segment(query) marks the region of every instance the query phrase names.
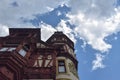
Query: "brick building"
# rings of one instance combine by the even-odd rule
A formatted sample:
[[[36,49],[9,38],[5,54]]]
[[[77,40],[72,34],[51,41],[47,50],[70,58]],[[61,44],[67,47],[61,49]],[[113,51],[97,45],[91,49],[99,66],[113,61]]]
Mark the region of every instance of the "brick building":
[[[0,37],[0,80],[79,80],[77,72],[78,67],[77,69],[78,62],[76,59],[76,57],[74,51],[74,44],[66,35],[61,32],[56,32],[46,41],[45,42],[41,40],[41,34],[40,29],[36,28],[10,28],[9,31],[9,35],[5,37]]]

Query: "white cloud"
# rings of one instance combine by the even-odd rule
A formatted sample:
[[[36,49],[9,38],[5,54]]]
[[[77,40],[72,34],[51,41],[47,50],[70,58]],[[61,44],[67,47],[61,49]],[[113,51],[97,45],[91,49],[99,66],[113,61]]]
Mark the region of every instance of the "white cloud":
[[[0,24],[0,37],[6,36],[9,35],[9,31],[8,26]]]
[[[120,12],[118,12],[112,16],[108,18],[102,19],[102,20],[90,18],[86,17],[86,15],[80,12],[81,13],[76,14],[66,15],[70,18],[69,22],[74,25],[75,25],[74,32],[75,32],[77,37],[78,37],[84,41],[88,44],[92,46],[92,48],[98,50],[102,52],[106,52],[109,51],[110,48],[112,48],[112,45],[109,44],[104,41],[105,37],[110,36],[112,34],[116,33],[120,31],[120,25],[119,27],[120,21]]]
[[[105,65],[103,64],[104,56],[100,54],[96,54],[96,58],[97,59],[93,60],[92,64],[93,64],[92,70],[95,70],[99,68],[105,68]]]
[[[73,1],[75,0],[70,0],[68,4],[71,8],[72,6],[72,12],[70,13],[75,14],[77,14],[75,13],[81,12],[87,15],[87,17],[93,18],[97,18],[102,19],[100,18],[111,16],[114,12],[114,5],[113,5],[115,2],[115,0],[107,1],[109,0],[98,0],[100,1],[96,0],[79,0]]]
[[[44,42],[45,41],[56,31],[56,29],[52,27],[53,26],[43,23],[41,23],[39,27],[41,28],[41,38]]]
[[[71,27],[66,24],[66,21],[62,20],[61,21],[57,26],[56,29],[59,31],[63,31],[63,33],[67,35],[75,44],[76,42],[76,41],[75,37],[73,33],[73,30],[70,28]]]
[[[75,25],[76,26],[74,30],[77,35],[77,37],[78,37],[84,41],[84,43],[86,43],[92,46],[94,50],[95,49],[98,50],[102,52],[107,52],[111,47],[112,49],[112,45],[109,44],[104,41],[105,37],[110,36],[112,34],[119,32],[120,30],[119,23],[120,25],[120,19],[119,15],[120,13],[118,9],[114,7],[115,3],[115,0],[107,1],[109,0],[99,0],[101,1],[95,0],[86,0],[88,1],[84,0],[77,0],[75,1],[71,0],[68,4],[71,8],[72,11],[71,11],[70,15],[66,15],[70,18],[70,23]],[[81,46],[84,48],[85,46],[86,45]]]
[[[47,11],[53,11],[55,9],[50,7],[49,7],[45,7],[49,10]]]
[[[77,34],[77,38],[78,37],[84,41],[84,43],[86,43],[92,46],[92,48],[98,50],[102,52],[106,52],[109,51],[110,48],[112,48],[112,45],[109,44],[104,41],[105,37],[110,36],[112,34],[116,33],[120,31],[120,25],[119,27],[120,21],[120,11],[116,8],[115,7],[115,2],[116,4],[115,0],[107,1],[109,0],[99,0],[101,1],[95,0],[80,0],[82,1],[78,0],[74,1],[75,0],[70,0],[72,1],[69,1],[68,5],[70,6],[72,11],[67,15],[70,19],[69,22],[74,25],[75,25],[74,32],[75,30],[75,34]],[[84,45],[82,47],[84,48],[86,44],[82,44]]]
[[[57,16],[63,15],[62,14],[59,10],[57,13]]]

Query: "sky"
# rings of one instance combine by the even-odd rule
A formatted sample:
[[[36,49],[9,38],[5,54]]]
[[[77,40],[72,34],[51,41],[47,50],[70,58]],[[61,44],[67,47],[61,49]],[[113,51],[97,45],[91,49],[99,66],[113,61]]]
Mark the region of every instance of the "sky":
[[[56,31],[62,31],[74,42],[75,46],[75,52],[79,63],[78,66],[78,72],[80,79],[81,80],[120,80],[120,75],[119,77],[120,71],[120,57],[119,59],[120,53],[120,44],[119,46],[120,40],[120,0],[0,0],[0,36],[2,37],[10,34],[8,28],[41,28],[41,37],[43,41],[45,41]]]

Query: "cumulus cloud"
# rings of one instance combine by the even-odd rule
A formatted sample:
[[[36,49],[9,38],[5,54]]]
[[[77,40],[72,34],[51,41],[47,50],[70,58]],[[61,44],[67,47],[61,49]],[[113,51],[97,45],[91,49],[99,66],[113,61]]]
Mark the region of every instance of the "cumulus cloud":
[[[120,25],[119,27],[120,21],[120,14],[118,11],[117,14],[114,15],[109,18],[104,19],[104,21],[102,18],[102,20],[90,18],[86,17],[86,15],[82,13],[80,13],[73,15],[66,15],[70,18],[69,22],[74,25],[75,25],[74,31],[79,38],[84,40],[88,44],[92,46],[92,48],[98,50],[102,52],[107,52],[111,47],[112,49],[112,45],[109,44],[104,41],[105,37],[110,36],[112,34],[116,33],[120,31]]]
[[[99,68],[105,68],[105,65],[103,64],[104,56],[100,54],[96,54],[96,58],[97,59],[93,60],[92,64],[93,64],[92,70],[95,70]]]
[[[116,33],[120,31],[120,25],[119,27],[120,21],[120,11],[115,7],[116,3],[116,1],[115,0],[111,0],[109,3],[108,0],[99,0],[101,1],[93,0],[86,0],[88,1],[84,0],[75,0],[77,1],[70,0],[68,4],[71,9],[70,16],[69,14],[67,15],[70,19],[69,22],[74,25],[75,25],[74,31],[77,36],[78,37],[84,41],[84,43],[82,47],[85,47],[86,43],[92,46],[92,48],[102,52],[105,52],[110,51],[108,50],[112,48],[112,45],[109,44],[104,41],[105,37],[110,36],[112,34]]]
[[[101,53],[105,53],[109,51],[112,47],[112,45],[105,42],[105,38],[113,34],[120,32],[120,13],[119,8],[116,8],[115,5],[116,5],[115,0],[111,0],[110,2],[107,0],[99,0],[101,1],[95,0],[77,0],[75,1],[71,0],[68,5],[71,7],[71,12],[68,14],[66,15],[70,18],[69,22],[73,25],[75,25],[74,31],[76,35],[75,36],[83,40],[83,44],[82,47],[85,48],[86,44],[92,45],[91,46],[92,48],[101,52]],[[93,60],[92,65],[93,63],[93,67],[92,70],[95,70],[99,68],[103,68],[106,66],[103,63],[105,56],[104,56],[100,54],[96,54],[96,60]],[[117,39],[116,37],[115,39]]]
[[[85,48],[86,44],[87,44],[91,45],[93,49],[100,51],[101,53],[105,53],[109,51],[110,48],[111,50],[112,46],[112,45],[107,43],[106,41],[105,43],[105,38],[113,34],[115,34],[119,32],[120,32],[120,14],[119,10],[116,10],[116,13],[113,15],[107,18],[101,19],[96,19],[87,17],[87,15],[81,12],[77,13],[78,14],[74,14],[66,15],[70,18],[69,22],[74,25],[75,25],[74,31],[76,35],[77,38],[78,36],[78,38],[83,40],[84,41],[82,47]],[[93,60],[92,64],[93,64],[92,70],[95,70],[99,68],[103,68],[106,66],[103,63],[103,61],[105,57],[106,56],[104,56],[100,54],[96,54],[96,60]]]

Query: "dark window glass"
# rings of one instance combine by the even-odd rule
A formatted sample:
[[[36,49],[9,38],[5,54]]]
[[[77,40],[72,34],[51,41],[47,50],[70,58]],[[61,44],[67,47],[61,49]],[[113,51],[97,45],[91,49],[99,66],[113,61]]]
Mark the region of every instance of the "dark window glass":
[[[30,49],[30,45],[26,44],[23,46],[24,49],[28,51]]]

